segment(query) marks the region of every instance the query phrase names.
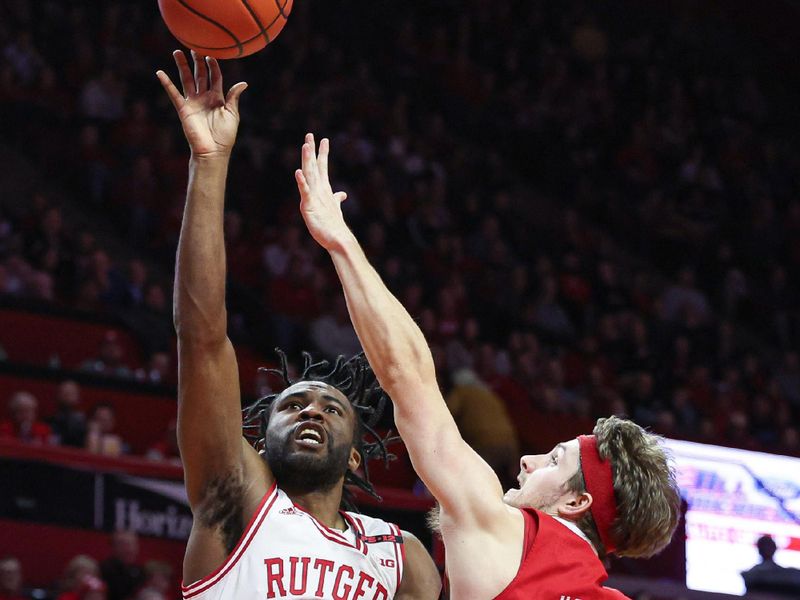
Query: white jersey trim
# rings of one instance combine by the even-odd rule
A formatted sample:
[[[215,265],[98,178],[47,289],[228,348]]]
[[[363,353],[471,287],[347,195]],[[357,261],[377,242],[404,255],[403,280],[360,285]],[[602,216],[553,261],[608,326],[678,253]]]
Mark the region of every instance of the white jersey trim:
[[[186,586],[181,585],[182,597],[188,599],[209,589],[222,579],[234,566],[244,553],[260,527],[278,496],[276,482],[274,482],[262,500],[234,549],[222,564],[213,572],[207,576]]]
[[[394,548],[396,565],[396,591],[399,590],[402,579],[405,566],[406,553],[405,548],[405,542],[393,544]],[[390,523],[389,526],[393,533],[400,539],[402,539],[402,532],[397,525]]]
[[[574,523],[564,519],[560,517],[551,515],[555,520],[563,525],[582,539],[589,545],[593,552],[597,555],[598,553],[591,541],[578,526]]]
[[[311,522],[325,539],[349,548],[360,550],[360,545],[363,544],[356,529],[355,543],[351,542],[343,532],[329,527],[320,522],[316,517],[292,501],[293,507],[308,516]],[[340,510],[343,517],[350,527],[353,527],[353,523],[351,523],[347,514]]]

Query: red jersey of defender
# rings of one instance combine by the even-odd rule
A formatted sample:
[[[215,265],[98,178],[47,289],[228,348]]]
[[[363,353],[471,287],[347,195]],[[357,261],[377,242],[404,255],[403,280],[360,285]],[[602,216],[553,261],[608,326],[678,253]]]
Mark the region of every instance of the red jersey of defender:
[[[601,562],[587,541],[549,515],[533,509],[522,509],[525,527],[523,554],[517,574],[508,586],[494,600],[623,600],[628,598],[619,591],[601,586],[608,576]]]

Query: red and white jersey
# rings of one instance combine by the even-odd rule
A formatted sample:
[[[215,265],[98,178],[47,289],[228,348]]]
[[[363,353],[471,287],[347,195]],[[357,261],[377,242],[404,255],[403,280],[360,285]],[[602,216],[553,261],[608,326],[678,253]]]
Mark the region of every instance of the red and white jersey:
[[[524,508],[523,512],[525,527],[523,554],[517,575],[494,600],[629,600],[625,595],[615,589],[602,587],[608,576],[602,563],[585,537],[563,521],[534,509]]]
[[[396,525],[355,513],[342,512],[349,528],[344,532],[328,528],[295,504],[284,492],[273,485],[262,501],[234,550],[217,570],[206,577],[181,589],[185,600],[261,600],[277,598],[299,600],[387,600],[394,597],[403,575],[404,547],[401,532]]]

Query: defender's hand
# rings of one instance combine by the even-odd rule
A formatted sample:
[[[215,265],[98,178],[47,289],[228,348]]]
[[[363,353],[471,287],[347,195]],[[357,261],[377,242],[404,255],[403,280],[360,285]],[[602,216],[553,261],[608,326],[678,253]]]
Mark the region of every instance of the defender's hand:
[[[167,93],[178,114],[193,156],[198,157],[229,156],[235,141],[239,120],[238,104],[240,95],[248,87],[245,82],[238,83],[231,87],[226,96],[223,92],[222,76],[218,61],[211,57],[200,58],[193,50],[194,76],[190,70],[187,59],[182,51],[176,50],[173,54],[178,69],[183,90],[181,94],[164,71],[159,70],[156,75]]]
[[[334,250],[352,235],[344,220],[340,204],[348,197],[345,192],[333,192],[329,179],[328,172],[329,140],[325,138],[321,141],[317,157],[314,136],[308,133],[302,148],[302,169],[298,169],[295,174],[301,198],[300,210],[307,227],[313,238],[326,250]]]

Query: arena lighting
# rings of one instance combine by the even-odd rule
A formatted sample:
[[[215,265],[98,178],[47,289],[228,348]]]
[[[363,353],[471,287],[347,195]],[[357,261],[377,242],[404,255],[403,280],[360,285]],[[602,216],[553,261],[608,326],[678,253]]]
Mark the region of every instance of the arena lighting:
[[[761,561],[754,544],[763,533],[773,535],[777,545],[776,562],[783,566],[800,568],[800,459],[763,453],[667,439],[667,445],[673,453],[681,492],[688,504],[686,516],[686,587],[694,590],[743,595],[746,589],[740,573]]]

